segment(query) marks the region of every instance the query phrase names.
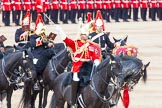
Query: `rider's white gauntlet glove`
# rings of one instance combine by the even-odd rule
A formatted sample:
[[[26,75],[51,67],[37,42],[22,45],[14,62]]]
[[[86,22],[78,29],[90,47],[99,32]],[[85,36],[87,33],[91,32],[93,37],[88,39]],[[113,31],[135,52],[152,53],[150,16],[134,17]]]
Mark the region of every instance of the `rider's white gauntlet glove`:
[[[65,33],[60,26],[56,26],[56,30],[58,31],[61,36],[62,40],[65,40],[66,38],[66,34]]]
[[[100,60],[99,59],[95,59],[94,61],[94,65],[97,67],[100,63]]]

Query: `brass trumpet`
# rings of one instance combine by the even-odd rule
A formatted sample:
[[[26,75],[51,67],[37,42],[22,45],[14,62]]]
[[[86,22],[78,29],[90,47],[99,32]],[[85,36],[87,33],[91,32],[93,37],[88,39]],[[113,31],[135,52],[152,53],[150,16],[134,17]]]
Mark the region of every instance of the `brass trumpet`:
[[[28,36],[34,35],[35,34],[34,30],[28,30],[30,31],[26,31],[28,32]]]

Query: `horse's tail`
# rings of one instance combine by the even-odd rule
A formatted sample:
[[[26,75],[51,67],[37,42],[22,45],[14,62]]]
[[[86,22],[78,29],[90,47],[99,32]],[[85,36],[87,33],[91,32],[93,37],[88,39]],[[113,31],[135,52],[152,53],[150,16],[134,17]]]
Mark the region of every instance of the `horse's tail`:
[[[149,66],[150,62],[149,62],[145,65],[144,66],[143,73],[144,71],[143,76],[143,80],[146,84],[147,78],[147,67]]]
[[[56,108],[56,98],[53,92],[52,98],[50,103],[50,107],[48,108]]]
[[[25,84],[22,97],[20,101],[19,106],[18,108],[28,108],[31,102],[31,98],[33,85],[33,81],[31,79],[30,81],[26,81]]]

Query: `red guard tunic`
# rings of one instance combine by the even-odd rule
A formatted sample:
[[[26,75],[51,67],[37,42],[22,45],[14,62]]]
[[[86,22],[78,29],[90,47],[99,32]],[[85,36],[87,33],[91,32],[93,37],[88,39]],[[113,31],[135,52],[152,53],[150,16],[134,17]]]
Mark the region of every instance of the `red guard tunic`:
[[[63,41],[67,44],[66,45],[70,47],[73,53],[74,57],[75,62],[74,60],[72,66],[72,72],[79,72],[83,62],[91,60],[93,60],[93,61],[97,59],[100,60],[101,56],[101,52],[100,47],[96,44],[92,42],[88,41],[90,42],[87,41],[87,43],[83,42],[80,40],[76,40],[74,41],[70,39],[67,36],[66,39]]]
[[[2,9],[5,11],[11,11],[11,7],[12,9],[11,4],[10,0],[2,0]]]
[[[139,8],[140,3],[139,0],[132,0],[132,4],[131,2],[133,8]]]
[[[87,3],[87,9],[94,9],[94,0],[88,0]]]
[[[61,0],[60,2],[61,10],[68,10],[69,9],[68,2],[67,0]]]
[[[162,8],[162,0],[158,0],[160,1],[157,1],[158,7],[161,8]]]
[[[157,1],[155,0],[151,0],[150,3],[150,8],[157,8]]]
[[[13,4],[13,6],[15,9],[16,10],[22,10],[22,7],[21,0],[15,0]]]
[[[50,4],[49,0],[45,0],[44,5],[45,11],[50,9]]]
[[[36,4],[35,0],[32,0],[32,1],[31,5],[33,11],[34,10],[36,9]]]
[[[77,4],[76,0],[71,0],[71,1],[70,5],[71,9],[77,9]]]
[[[36,0],[36,10],[39,14],[40,11],[41,13],[45,12],[44,3],[45,5],[44,1],[45,2],[44,0]]]
[[[103,1],[104,7],[104,9],[111,9],[112,8],[112,4],[111,0],[105,0]]]
[[[32,6],[31,8],[31,0],[24,0],[23,6],[24,10],[31,10]]]
[[[140,5],[142,9],[143,8],[148,8],[148,1],[146,0],[142,0]]]
[[[98,9],[103,9],[103,4],[102,0],[96,0],[95,4],[95,8]]]
[[[58,10],[59,8],[59,4],[58,0],[53,0],[52,2],[51,9]]]
[[[86,9],[86,1],[84,0],[79,0],[78,3],[78,8],[81,9]]]
[[[114,8],[121,8],[121,1],[119,0],[114,0],[113,5]]]
[[[122,2],[123,8],[129,8],[130,6],[130,2],[127,0],[123,0]]]

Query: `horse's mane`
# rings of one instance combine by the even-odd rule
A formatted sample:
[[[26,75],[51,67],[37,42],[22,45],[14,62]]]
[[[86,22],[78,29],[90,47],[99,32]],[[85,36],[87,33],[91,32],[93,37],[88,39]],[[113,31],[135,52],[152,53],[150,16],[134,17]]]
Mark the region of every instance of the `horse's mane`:
[[[124,60],[128,60],[140,62],[143,61],[138,58],[131,56],[130,56],[125,55],[121,57],[123,61]]]
[[[57,53],[56,54],[56,55],[51,58],[54,59],[58,59],[60,56],[61,58],[63,53],[64,55],[63,51],[64,53],[67,49],[68,48],[64,48],[64,49],[60,51]]]
[[[108,63],[109,65],[109,61],[110,57],[108,57],[102,61],[98,66],[97,69],[98,71],[103,69],[104,67],[105,69],[105,65],[106,67]]]

